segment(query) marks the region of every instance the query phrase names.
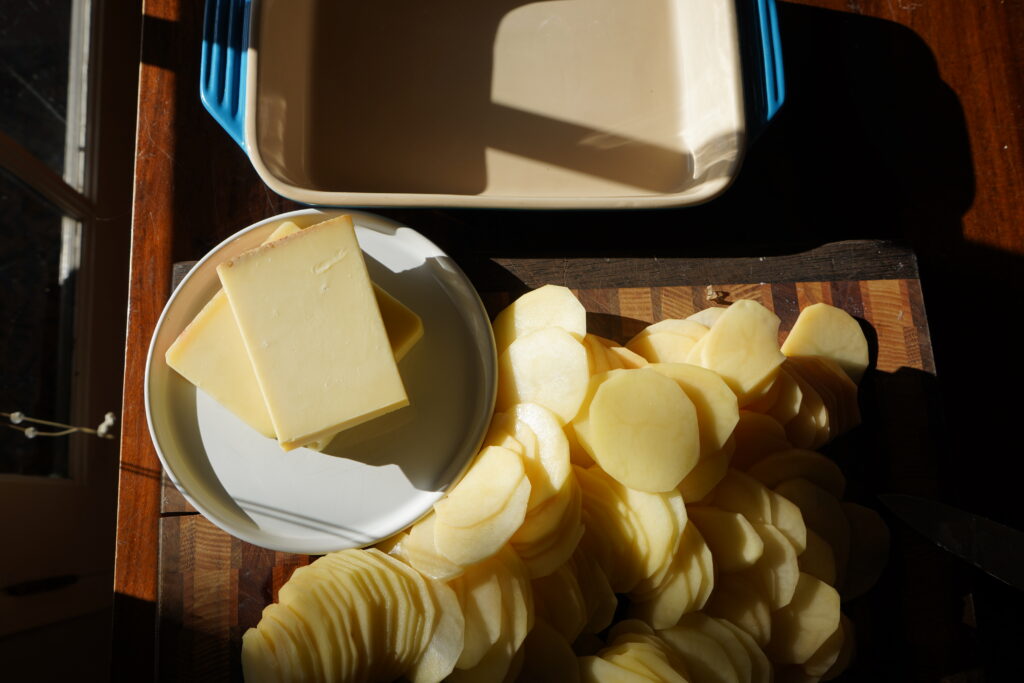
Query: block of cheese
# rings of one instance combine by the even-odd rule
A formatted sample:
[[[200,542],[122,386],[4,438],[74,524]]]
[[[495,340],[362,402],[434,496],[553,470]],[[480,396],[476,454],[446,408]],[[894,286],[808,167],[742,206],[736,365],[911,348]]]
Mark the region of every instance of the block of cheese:
[[[272,438],[276,436],[240,333],[224,291],[219,290],[181,333],[164,355],[169,366],[263,435]],[[423,335],[423,327],[420,317],[378,286],[374,284],[374,292],[396,361],[401,360]],[[297,233],[302,229],[295,222],[287,221],[279,226],[263,244]],[[312,443],[306,446],[316,449],[325,445],[331,437],[327,437],[318,444]]]
[[[350,216],[340,216],[244,253],[217,268],[280,444],[286,450],[299,447],[409,404]]]

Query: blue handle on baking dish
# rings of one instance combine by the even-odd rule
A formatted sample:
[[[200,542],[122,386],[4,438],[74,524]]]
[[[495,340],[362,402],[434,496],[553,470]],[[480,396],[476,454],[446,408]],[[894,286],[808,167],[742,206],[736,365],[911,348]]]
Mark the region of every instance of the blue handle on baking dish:
[[[204,106],[214,118],[245,151],[244,120],[246,88],[247,52],[249,37],[250,0],[207,0],[205,5],[200,80],[200,97]]]
[[[757,136],[778,112],[785,100],[785,81],[777,10],[775,0],[748,0],[737,5],[747,104],[747,113],[751,139]]]
[[[251,0],[206,0],[204,22],[200,82],[200,95],[205,108],[245,151],[244,118],[246,87],[247,54]],[[779,110],[785,100],[785,84],[776,5],[774,0],[740,0],[737,4],[746,83],[750,138],[755,138]]]

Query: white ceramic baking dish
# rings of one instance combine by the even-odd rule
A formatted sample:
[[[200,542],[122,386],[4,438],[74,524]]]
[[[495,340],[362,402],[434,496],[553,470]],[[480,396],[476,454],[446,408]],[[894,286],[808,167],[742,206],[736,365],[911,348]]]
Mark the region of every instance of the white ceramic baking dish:
[[[247,152],[262,179],[277,193],[302,203],[325,206],[429,206],[535,208],[592,208],[682,206],[707,201],[722,192],[735,176],[750,135],[772,117],[783,100],[782,70],[774,0],[489,0],[378,0],[374,2],[295,0],[207,0],[201,93],[206,106]]]

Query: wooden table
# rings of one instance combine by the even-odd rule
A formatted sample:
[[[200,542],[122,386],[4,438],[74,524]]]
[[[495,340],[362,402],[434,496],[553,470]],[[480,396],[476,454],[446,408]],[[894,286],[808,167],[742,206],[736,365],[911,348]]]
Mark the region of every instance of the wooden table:
[[[1019,411],[1008,397],[1023,381],[1018,342],[1004,317],[1020,309],[1024,247],[1024,1],[814,0],[779,4],[789,90],[786,108],[748,152],[739,179],[723,198],[698,208],[646,212],[517,212],[390,210],[379,212],[415,226],[452,254],[486,295],[554,279],[583,290],[589,310],[643,320],[664,312],[661,296],[699,298],[705,284],[768,298],[789,324],[802,296],[864,301],[865,282],[897,283],[899,302],[914,305],[911,318],[931,328],[909,325],[901,348],[926,352],[891,361],[926,372],[885,374],[872,386],[880,431],[888,463],[885,478],[864,479],[866,496],[882,485],[927,493],[1024,529],[1016,480],[1005,472],[1021,452],[1012,429]],[[144,9],[128,331],[126,345],[115,591],[114,671],[117,680],[237,680],[237,638],[301,558],[263,551],[232,540],[190,510],[166,488],[148,434],[142,398],[144,363],[152,330],[171,289],[172,264],[197,258],[238,228],[295,206],[266,190],[243,154],[203,110],[197,95],[201,1],[147,0]],[[1020,597],[893,523],[900,558],[883,590],[860,609],[877,629],[865,642],[862,675],[897,680],[968,680],[980,670],[996,681],[1011,646],[1020,644]],[[843,240],[869,240],[827,247],[811,258],[799,254]],[[883,657],[895,657],[892,669],[882,669]]]

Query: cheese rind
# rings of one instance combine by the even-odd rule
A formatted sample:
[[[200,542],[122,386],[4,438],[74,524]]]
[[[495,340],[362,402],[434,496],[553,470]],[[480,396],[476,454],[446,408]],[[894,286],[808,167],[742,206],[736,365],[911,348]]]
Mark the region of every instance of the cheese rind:
[[[205,392],[261,434],[269,438],[276,438],[273,425],[224,290],[218,291],[168,349],[165,355],[167,364],[191,383]],[[395,360],[400,361],[423,335],[422,321],[416,314],[374,283],[374,290]],[[286,221],[273,231],[264,244],[299,232],[301,228],[292,221]],[[328,435],[318,442],[305,445],[315,450],[324,448],[334,435]]]
[[[280,444],[288,451],[409,404],[383,323],[350,216],[341,216],[242,254],[217,268]]]

